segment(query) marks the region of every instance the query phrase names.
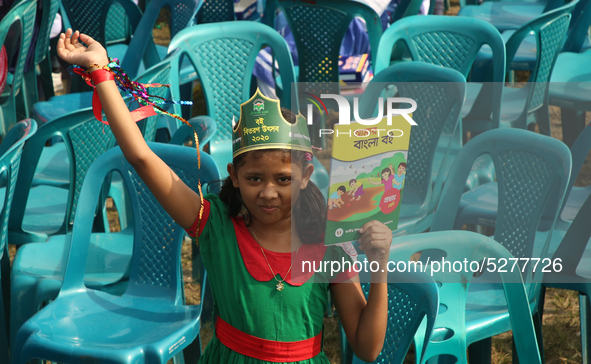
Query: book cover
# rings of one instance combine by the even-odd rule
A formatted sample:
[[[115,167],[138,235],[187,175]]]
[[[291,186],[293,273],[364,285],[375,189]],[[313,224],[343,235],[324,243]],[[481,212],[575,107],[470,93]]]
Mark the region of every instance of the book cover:
[[[357,240],[359,236],[358,230],[366,223],[372,220],[379,220],[392,230],[397,230],[400,207],[400,201],[403,193],[411,125],[401,115],[392,117],[392,125],[387,125],[387,118],[383,118],[377,125],[366,126],[353,122],[349,125],[335,125],[331,158],[330,177],[327,206],[327,225],[325,233],[325,245],[330,245]]]
[[[369,65],[368,54],[360,54],[362,55],[348,56],[339,56],[339,80],[346,83],[353,82],[362,82],[368,70]]]

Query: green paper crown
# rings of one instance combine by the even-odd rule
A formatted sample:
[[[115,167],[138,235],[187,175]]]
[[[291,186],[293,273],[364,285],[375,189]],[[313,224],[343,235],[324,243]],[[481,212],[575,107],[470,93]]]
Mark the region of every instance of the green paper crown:
[[[248,151],[264,149],[288,149],[312,152],[311,144],[305,119],[301,114],[297,114],[296,123],[292,124],[288,121],[284,119],[281,113],[279,101],[271,99],[263,95],[257,87],[255,94],[247,101],[241,105],[241,112],[239,122],[234,126],[232,139],[233,147],[233,157]]]

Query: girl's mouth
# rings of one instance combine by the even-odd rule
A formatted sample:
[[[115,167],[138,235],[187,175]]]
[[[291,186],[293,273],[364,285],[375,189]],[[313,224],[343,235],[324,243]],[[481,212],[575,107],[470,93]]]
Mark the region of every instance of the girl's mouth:
[[[268,205],[264,206],[259,207],[265,212],[268,213],[270,213],[276,210],[279,207]]]

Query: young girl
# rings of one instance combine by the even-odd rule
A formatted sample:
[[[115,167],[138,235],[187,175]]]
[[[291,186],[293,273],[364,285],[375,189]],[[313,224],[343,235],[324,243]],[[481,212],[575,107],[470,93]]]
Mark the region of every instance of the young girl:
[[[321,349],[323,321],[328,288],[349,342],[357,356],[366,361],[373,361],[382,349],[387,323],[387,304],[386,267],[392,234],[386,226],[376,221],[369,222],[361,228],[359,242],[369,261],[378,263],[380,268],[373,276],[367,303],[361,290],[358,277],[345,270],[336,277],[332,274],[308,272],[305,268],[308,259],[326,259],[331,256],[340,261],[342,249],[324,246],[317,230],[324,229],[323,221],[315,211],[327,212],[320,193],[310,180],[313,169],[309,143],[306,139],[286,138],[286,124],[305,125],[304,121],[280,115],[278,103],[263,97],[242,105],[241,118],[235,130],[242,133],[234,137],[234,161],[226,167],[230,176],[224,183],[220,196],[207,195],[202,204],[200,196],[185,185],[166,164],[149,149],[126,107],[115,84],[101,67],[109,63],[105,49],[90,37],[69,30],[58,39],[57,54],[67,62],[88,68],[112,130],[125,156],[164,208],[178,224],[194,235],[199,235],[199,244],[214,299],[215,335],[205,350],[200,363],[240,363],[279,362],[329,363]],[[284,140],[271,146],[243,131],[248,126],[256,129],[257,125]],[[328,283],[333,277],[345,281],[341,283]],[[264,117],[251,118],[252,113],[265,113]]]

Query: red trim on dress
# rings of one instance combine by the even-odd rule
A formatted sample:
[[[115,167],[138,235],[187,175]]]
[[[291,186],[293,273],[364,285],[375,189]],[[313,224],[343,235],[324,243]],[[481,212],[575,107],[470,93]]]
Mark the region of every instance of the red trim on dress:
[[[293,256],[292,252],[283,253],[270,251],[263,248],[269,264],[265,261],[260,246],[252,236],[246,226],[243,219],[236,218],[232,218],[237,238],[239,249],[246,268],[253,278],[258,281],[265,282],[274,279],[269,266],[270,265],[276,275],[280,275],[280,279],[284,278],[286,282],[293,286],[302,286],[314,273],[313,269],[308,269],[308,263],[302,272],[302,262],[316,262],[316,267],[319,267],[324,257],[327,247],[322,244],[302,244],[295,259],[291,270],[286,278],[286,275],[292,262]]]
[[[311,338],[305,340],[290,342],[273,341],[256,337],[243,332],[235,328],[223,320],[218,315],[215,325],[215,332],[216,336],[223,345],[234,351],[243,355],[265,361],[274,362],[294,362],[308,360],[316,356],[321,352],[322,337],[322,331],[317,335]]]

